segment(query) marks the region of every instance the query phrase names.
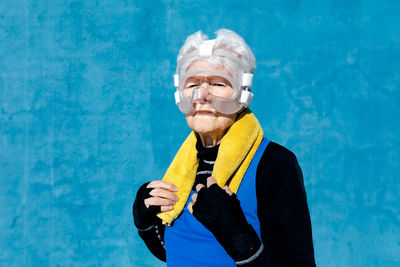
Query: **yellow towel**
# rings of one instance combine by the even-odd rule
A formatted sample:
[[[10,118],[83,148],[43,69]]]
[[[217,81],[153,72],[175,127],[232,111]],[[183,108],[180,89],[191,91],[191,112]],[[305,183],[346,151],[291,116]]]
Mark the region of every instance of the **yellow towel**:
[[[248,108],[239,114],[234,124],[226,132],[221,141],[217,158],[215,162],[212,175],[216,180],[219,186],[222,187],[227,183],[232,192],[236,193],[240,185],[242,179],[249,165],[263,138],[263,131],[258,121],[250,110]],[[180,200],[174,205],[174,209],[170,211],[159,213],[157,216],[162,219],[163,223],[169,226],[181,213],[190,195],[195,179],[198,163],[196,145],[197,139],[193,131],[183,143],[164,176],[163,180],[175,184],[178,188],[178,192],[176,192]]]

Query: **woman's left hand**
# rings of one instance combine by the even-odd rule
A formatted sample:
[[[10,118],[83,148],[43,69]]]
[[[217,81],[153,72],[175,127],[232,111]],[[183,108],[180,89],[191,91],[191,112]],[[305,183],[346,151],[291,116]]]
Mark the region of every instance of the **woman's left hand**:
[[[188,208],[195,218],[207,228],[211,232],[226,251],[236,262],[245,260],[254,255],[261,247],[261,241],[254,229],[247,221],[244,214],[239,201],[234,193],[226,186],[220,188],[214,177],[208,177],[206,186],[201,184],[196,186],[197,193],[192,195],[192,202],[188,203]]]
[[[188,209],[193,215],[193,206],[196,202],[198,194],[199,193],[196,193],[192,195],[192,203],[191,201],[188,205]],[[207,188],[208,188],[212,185],[217,183],[215,178],[213,177],[208,177],[207,180]],[[223,188],[227,194],[229,194],[230,197],[233,193],[227,185],[226,184]],[[206,187],[206,186],[202,184],[198,184],[196,187],[196,191],[199,192],[201,189]]]

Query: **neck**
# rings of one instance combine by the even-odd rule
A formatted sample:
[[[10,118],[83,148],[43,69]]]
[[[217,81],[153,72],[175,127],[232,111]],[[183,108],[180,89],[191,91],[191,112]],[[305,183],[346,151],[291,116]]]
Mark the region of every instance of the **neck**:
[[[224,134],[224,132],[222,133],[214,133],[208,134],[210,133],[205,134],[199,133],[199,134],[203,147],[210,148],[208,147],[213,147],[219,144]]]

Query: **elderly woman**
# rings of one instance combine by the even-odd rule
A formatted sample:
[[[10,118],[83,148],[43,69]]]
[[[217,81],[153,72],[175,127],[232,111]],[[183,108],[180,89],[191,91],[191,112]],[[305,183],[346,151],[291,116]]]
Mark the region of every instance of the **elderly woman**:
[[[157,180],[146,183],[139,188],[133,208],[134,221],[140,235],[152,253],[170,266],[315,266],[310,219],[301,170],[293,153],[281,146],[266,139],[256,118],[248,108],[253,95],[249,90],[256,66],[254,55],[242,38],[230,30],[218,30],[216,39],[209,40],[200,31],[188,37],[178,56],[176,73],[174,79],[176,88],[175,99],[180,110],[185,114],[188,125],[193,131],[182,145],[162,180]]]

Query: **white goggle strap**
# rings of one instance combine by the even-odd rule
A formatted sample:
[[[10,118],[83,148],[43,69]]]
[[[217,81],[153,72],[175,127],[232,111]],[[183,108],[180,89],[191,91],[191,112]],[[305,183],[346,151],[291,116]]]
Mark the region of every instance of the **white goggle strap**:
[[[249,73],[243,73],[242,82],[242,87],[247,88],[243,90],[242,89],[239,102],[245,107],[247,107],[249,106],[251,102],[253,97],[253,93],[248,90],[248,88],[252,87],[253,74]]]
[[[176,74],[174,76],[174,85],[176,88],[177,89],[174,95],[176,104],[178,105],[181,101],[181,98],[179,90],[179,76],[180,75]]]
[[[179,93],[179,91],[175,91],[174,95],[176,104],[178,105],[181,101],[180,91]]]
[[[174,85],[178,90],[179,86],[179,74],[174,74],[174,78],[173,76],[174,80]]]
[[[242,82],[241,86],[244,87],[252,87],[252,83],[253,77],[254,75],[250,73],[243,73]],[[179,86],[179,74],[174,74],[174,85],[178,90]]]
[[[242,85],[240,86],[245,87],[252,87],[253,76],[254,76],[253,74],[249,73],[243,73],[242,80]]]
[[[249,106],[251,102],[253,97],[253,93],[249,92],[251,91],[246,90],[242,90],[239,102],[245,107],[248,107]]]
[[[202,43],[199,48],[199,56],[202,57],[211,57],[213,53],[213,50],[216,40],[214,39],[210,40],[207,40]]]

